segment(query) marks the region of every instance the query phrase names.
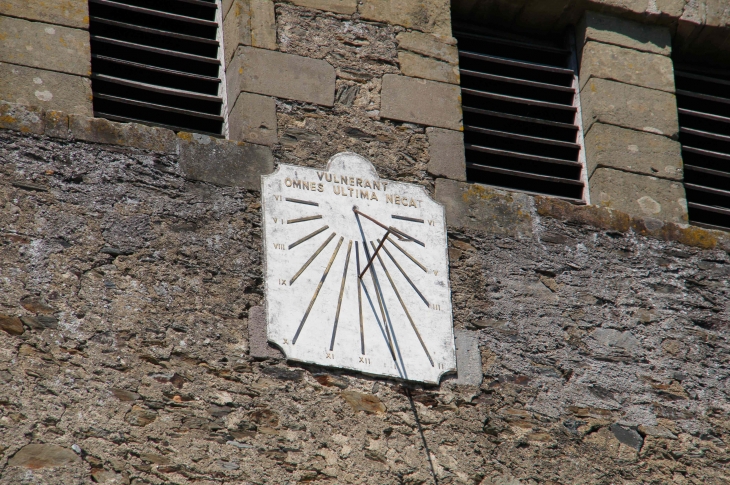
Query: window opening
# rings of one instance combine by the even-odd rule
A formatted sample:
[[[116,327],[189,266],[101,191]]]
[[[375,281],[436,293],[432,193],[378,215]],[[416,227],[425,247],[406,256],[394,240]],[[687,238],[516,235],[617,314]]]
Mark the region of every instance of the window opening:
[[[220,28],[219,0],[89,0],[92,65],[92,82],[94,116],[122,122],[136,122],[173,129],[198,132],[219,136],[224,134],[224,87],[222,81],[223,70]]]
[[[467,172],[467,180],[500,188],[559,197],[575,203],[584,203],[588,200],[583,145],[582,121],[579,102],[576,53],[572,32],[559,42],[541,41],[489,30],[465,24],[454,24],[454,35],[458,41]]]
[[[684,166],[684,176],[689,218],[691,224],[713,229],[728,230],[730,226],[730,71],[712,70],[690,65],[676,65],[675,71],[676,92],[679,116],[680,136]]]

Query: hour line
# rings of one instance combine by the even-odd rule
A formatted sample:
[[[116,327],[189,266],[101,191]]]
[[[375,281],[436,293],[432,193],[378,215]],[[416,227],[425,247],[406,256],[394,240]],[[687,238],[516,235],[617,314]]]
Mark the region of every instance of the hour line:
[[[288,246],[288,249],[291,249],[308,240],[314,237],[328,229],[329,227],[327,224],[319,229],[311,233],[296,241]]]
[[[296,342],[319,293],[328,274],[345,237],[340,237],[339,241],[332,255],[326,268],[316,289],[308,307],[298,328],[292,340],[292,345],[296,344]]]
[[[333,351],[335,341],[339,318],[343,297],[348,269],[352,246],[352,240],[350,240],[348,245],[348,249],[345,263],[343,273],[336,314],[334,322],[330,347],[330,351]]]
[[[314,260],[335,236],[336,234],[334,231],[329,237],[315,252],[305,263],[299,271],[294,275],[290,281],[290,287],[293,283],[303,272]]]
[[[314,216],[304,217],[300,218],[287,220],[287,224],[292,224],[296,223],[303,222],[320,219],[324,216],[320,215],[316,215]]]
[[[391,217],[394,219],[418,223],[424,223],[426,222],[422,219],[413,218],[404,216],[397,215],[393,214]]]
[[[429,302],[419,290],[414,283],[406,273],[390,252],[389,252],[387,248],[383,247],[383,249],[388,256],[408,282],[423,301],[428,308]]]
[[[358,295],[359,317],[360,328],[361,344],[361,354],[365,356],[365,351],[364,330],[363,321],[362,298],[362,289],[361,285],[363,284],[359,277],[357,280]],[[360,265],[359,250],[359,246],[357,241],[355,241],[356,259],[356,264],[357,274],[360,275]]]
[[[428,272],[427,268],[412,256],[404,249],[399,245],[389,238],[386,239],[398,249],[425,272]]]
[[[298,199],[290,198],[286,198],[286,201],[300,204],[316,206],[319,206],[319,204],[315,202]]]
[[[371,265],[370,272],[376,296],[381,313],[383,324],[385,328],[388,345],[393,359],[397,362],[396,354],[394,349],[388,321],[386,316],[379,283],[376,275],[374,266]],[[369,258],[369,254],[367,249],[367,245],[364,241],[364,250],[366,258]],[[360,279],[363,284],[364,282]]]
[[[432,366],[434,368],[434,363],[426,346],[421,336],[419,331],[414,322],[392,279],[389,273],[380,256],[381,255],[377,255],[377,258],[381,265],[407,317],[416,335]],[[370,241],[371,245],[375,247],[374,241]]]

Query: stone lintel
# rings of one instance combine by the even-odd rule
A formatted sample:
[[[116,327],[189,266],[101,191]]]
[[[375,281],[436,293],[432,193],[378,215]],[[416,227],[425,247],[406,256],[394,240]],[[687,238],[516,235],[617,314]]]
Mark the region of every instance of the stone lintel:
[[[672,59],[665,56],[633,50],[613,45],[590,41],[584,47],[581,60],[580,79],[581,89],[592,78],[599,78],[612,80],[632,85],[674,93],[675,91],[674,72]]]
[[[438,128],[430,127],[426,129],[429,143],[429,153],[430,157],[428,165],[428,172],[437,177],[443,177],[454,180],[466,181],[466,170],[463,132]]]
[[[517,192],[509,192],[490,188],[477,184],[473,184],[445,179],[437,179],[435,189],[435,199],[445,206],[447,223],[449,227],[474,229],[492,234],[499,234],[520,237],[532,235],[532,225],[531,210],[534,203],[529,195]]]
[[[594,123],[599,122],[666,136],[674,139],[678,138],[678,116],[676,98],[674,94],[603,79],[591,78],[580,92],[584,129],[587,134]]]
[[[192,180],[201,181],[223,186],[242,187],[246,189],[260,191],[261,183],[261,175],[271,173],[274,169],[274,159],[270,148],[263,146],[214,138],[206,135],[186,133],[181,132],[177,135],[180,139],[179,164],[185,177]]]
[[[9,63],[55,71],[82,76],[90,76],[91,70],[90,44],[88,31],[15,18],[0,16],[0,60]]]
[[[594,41],[667,56],[671,55],[672,38],[669,28],[663,26],[644,24],[591,11],[587,11],[576,27],[577,40],[580,48],[589,41]]]
[[[326,61],[246,46],[240,46],[235,57],[227,70],[229,89],[229,99],[236,99],[242,91],[329,106],[334,105],[335,83],[335,69]]]
[[[239,45],[251,45],[251,30],[250,7],[250,0],[233,0],[224,20],[222,25],[226,65],[230,63]]]
[[[680,143],[663,136],[653,134],[600,123],[595,123],[585,138],[586,157],[589,177],[593,175],[596,169],[602,167],[613,168],[625,171],[679,181],[683,180],[683,166]]]
[[[383,78],[380,115],[385,118],[456,130],[462,130],[462,117],[460,88],[455,85],[391,74],[386,74]]]
[[[119,123],[100,118],[95,118],[71,114],[69,118],[69,129],[72,138],[89,142],[125,146],[129,146],[161,153],[176,153],[178,146],[176,136],[172,130],[135,123]]]
[[[616,170],[609,168],[597,168],[589,180],[592,204],[615,209],[634,216],[655,219],[682,224],[687,224],[687,205],[684,187],[680,181],[672,181],[659,178]]]

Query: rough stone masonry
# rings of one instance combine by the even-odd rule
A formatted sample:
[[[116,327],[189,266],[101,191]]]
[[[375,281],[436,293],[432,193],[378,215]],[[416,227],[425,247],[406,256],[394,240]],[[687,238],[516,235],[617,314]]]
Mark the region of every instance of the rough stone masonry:
[[[258,191],[194,181],[183,170],[187,155],[2,130],[0,134],[0,330],[0,484],[161,484],[406,483],[523,484],[612,483],[727,483],[728,395],[727,287],[730,262],[726,235],[649,220],[640,221],[607,209],[578,208],[556,201],[494,191],[444,179],[436,180],[435,195],[447,205],[455,326],[478,338],[484,382],[479,386],[460,386],[449,380],[436,387],[423,387],[287,363],[277,358],[253,359],[249,352],[248,321],[263,299]]]

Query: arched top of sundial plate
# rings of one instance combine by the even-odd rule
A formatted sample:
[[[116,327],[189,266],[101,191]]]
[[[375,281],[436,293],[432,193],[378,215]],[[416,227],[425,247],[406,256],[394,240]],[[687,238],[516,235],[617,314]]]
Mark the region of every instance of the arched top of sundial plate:
[[[377,179],[379,178],[376,170],[372,163],[367,159],[353,152],[342,152],[333,156],[328,160],[326,170],[329,172],[334,172],[341,171],[344,173],[357,173],[363,175],[367,175]]]

